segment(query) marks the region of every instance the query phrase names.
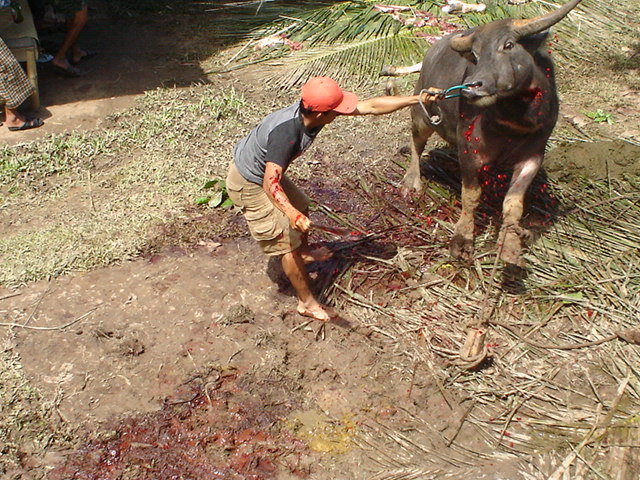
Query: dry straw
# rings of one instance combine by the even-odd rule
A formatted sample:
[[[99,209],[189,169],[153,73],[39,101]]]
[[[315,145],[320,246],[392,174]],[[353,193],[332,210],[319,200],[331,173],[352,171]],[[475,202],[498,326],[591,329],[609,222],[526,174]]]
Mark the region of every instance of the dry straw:
[[[445,432],[435,432],[411,412],[404,412],[412,426],[411,432],[390,431],[382,422],[372,420],[361,432],[361,446],[369,451],[378,472],[373,479],[456,478],[479,471],[479,457],[499,462],[513,461],[528,478],[558,478],[587,469],[605,477],[612,461],[610,443],[621,436],[626,439],[615,450],[618,461],[640,445],[635,426],[640,385],[640,349],[616,333],[636,328],[640,313],[640,196],[633,181],[576,179],[567,186],[549,185],[562,198],[551,222],[543,230],[527,255],[528,275],[524,281],[525,293],[515,295],[500,287],[492,296],[491,330],[488,341],[493,360],[470,372],[455,365],[467,321],[479,315],[493,273],[496,228],[489,222],[477,240],[476,260],[470,269],[449,264],[442,246],[452,228],[446,219],[435,219],[429,228],[419,212],[434,212],[439,202],[427,192],[412,207],[396,203],[392,208],[380,189],[389,180],[380,177],[359,180],[354,194],[362,196],[379,215],[374,224],[386,227],[385,233],[342,253],[347,264],[324,292],[327,301],[339,306],[396,349],[402,376],[410,383],[434,383],[450,405],[453,420]],[[331,215],[336,224],[353,229],[352,219]],[[392,254],[382,255],[380,245],[388,241],[398,246]],[[532,472],[520,459],[525,459],[536,467]]]

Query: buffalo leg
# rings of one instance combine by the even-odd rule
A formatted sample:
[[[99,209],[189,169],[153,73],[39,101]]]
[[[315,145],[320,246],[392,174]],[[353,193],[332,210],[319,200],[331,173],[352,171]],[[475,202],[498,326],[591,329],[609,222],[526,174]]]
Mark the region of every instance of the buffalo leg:
[[[478,159],[467,159],[470,161],[461,161],[462,187],[462,192],[461,196],[462,208],[461,216],[456,224],[450,247],[452,257],[464,260],[470,260],[473,255],[474,230],[475,226],[475,211],[479,203],[482,192],[478,179],[478,170],[480,166]]]
[[[503,202],[503,222],[499,237],[499,250],[501,259],[507,263],[516,265],[521,267],[525,265],[521,256],[522,246],[522,239],[527,236],[527,231],[519,225],[523,212],[524,196],[540,168],[542,157],[536,156],[520,163],[515,166],[509,189]]]
[[[411,163],[405,174],[403,181],[402,192],[403,196],[406,196],[413,190],[418,192],[422,190],[422,185],[420,169],[420,159],[429,138],[434,131],[430,126],[425,123],[420,113],[414,111],[412,115],[412,134],[411,157]]]

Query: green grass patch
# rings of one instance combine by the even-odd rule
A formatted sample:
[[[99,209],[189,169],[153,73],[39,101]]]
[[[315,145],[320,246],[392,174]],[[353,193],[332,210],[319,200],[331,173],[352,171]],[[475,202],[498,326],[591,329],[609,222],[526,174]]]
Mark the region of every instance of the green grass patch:
[[[235,143],[262,114],[248,106],[244,97],[232,89],[218,90],[209,84],[185,89],[159,89],[145,93],[131,109],[107,119],[104,128],[84,133],[70,133],[15,147],[3,147],[0,185],[7,194],[3,200],[3,207],[11,220],[0,228],[0,285],[14,285],[76,270],[87,270],[135,256],[154,233],[156,227],[179,217],[186,206],[194,206],[207,179],[224,177]]]

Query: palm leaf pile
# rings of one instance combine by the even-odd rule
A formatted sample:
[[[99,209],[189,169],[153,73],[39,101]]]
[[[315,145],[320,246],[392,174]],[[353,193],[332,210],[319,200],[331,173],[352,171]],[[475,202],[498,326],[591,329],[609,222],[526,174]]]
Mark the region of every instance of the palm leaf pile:
[[[333,245],[340,253],[329,268],[334,274],[324,282],[325,300],[347,312],[377,338],[395,348],[398,373],[408,384],[408,398],[416,378],[430,378],[436,386],[428,398],[416,399],[417,406],[436,397],[445,400],[446,427],[438,428],[401,406],[397,414],[406,418],[407,430],[395,431],[373,415],[360,429],[357,444],[367,452],[367,464],[375,466],[373,479],[475,478],[489,464],[513,466],[521,476],[495,478],[583,478],[610,478],[607,472],[620,471],[622,461],[633,464],[633,451],[640,443],[638,428],[640,417],[640,328],[640,184],[637,177],[596,180],[577,176],[566,184],[540,177],[530,189],[525,223],[539,234],[527,256],[528,276],[523,280],[524,293],[513,294],[507,281],[500,286],[500,269],[494,268],[500,204],[485,195],[481,233],[476,242],[476,261],[466,269],[449,263],[446,247],[457,216],[459,179],[444,168],[434,167],[426,174],[433,179],[425,193],[410,203],[400,197],[388,176],[361,172],[347,186],[358,204],[369,206],[351,217],[328,205],[318,204],[316,213],[346,229],[370,232],[368,236]],[[493,358],[478,370],[467,370],[457,361],[466,325],[478,316],[486,303],[492,309],[488,339]],[[492,172],[499,183],[504,174]],[[434,164],[446,165],[442,158]]]
[[[245,42],[222,67],[220,70],[240,68],[249,64],[261,63],[268,68],[270,78],[278,87],[291,87],[314,75],[331,75],[339,81],[356,86],[370,85],[385,65],[409,65],[420,61],[428,47],[436,39],[455,30],[460,30],[501,18],[529,18],[556,8],[564,2],[552,1],[539,1],[513,5],[505,1],[487,1],[485,12],[450,15],[442,12],[443,1],[420,1],[400,0],[391,6],[369,1],[330,2],[292,6],[288,3],[268,3],[265,11],[259,10],[256,16],[272,17],[280,11],[279,18],[251,31],[245,38]],[[629,19],[637,15],[640,8],[631,6],[621,0],[607,2],[588,0],[577,7],[567,18],[553,28],[557,35],[554,47],[562,61],[593,61],[594,57],[610,48],[616,40],[610,31],[630,31]],[[272,67],[281,67],[273,73]]]

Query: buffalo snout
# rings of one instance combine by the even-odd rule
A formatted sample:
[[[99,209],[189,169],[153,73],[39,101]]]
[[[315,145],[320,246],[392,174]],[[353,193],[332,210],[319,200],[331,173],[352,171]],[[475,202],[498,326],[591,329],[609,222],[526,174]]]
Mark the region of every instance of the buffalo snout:
[[[464,97],[471,101],[483,97],[490,95],[486,88],[483,88],[483,81],[474,81],[465,83],[466,88],[461,91]]]

